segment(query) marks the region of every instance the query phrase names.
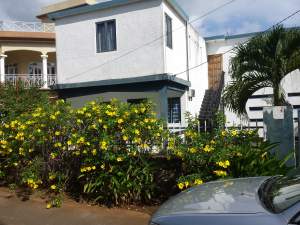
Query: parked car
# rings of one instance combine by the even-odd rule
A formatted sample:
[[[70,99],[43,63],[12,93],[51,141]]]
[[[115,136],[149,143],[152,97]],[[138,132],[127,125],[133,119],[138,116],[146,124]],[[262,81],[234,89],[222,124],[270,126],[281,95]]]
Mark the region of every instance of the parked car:
[[[211,182],[188,189],[179,194],[163,204],[151,218],[150,225],[288,225],[295,224],[300,225],[300,175],[295,174],[291,176],[258,177],[250,178],[245,178]]]

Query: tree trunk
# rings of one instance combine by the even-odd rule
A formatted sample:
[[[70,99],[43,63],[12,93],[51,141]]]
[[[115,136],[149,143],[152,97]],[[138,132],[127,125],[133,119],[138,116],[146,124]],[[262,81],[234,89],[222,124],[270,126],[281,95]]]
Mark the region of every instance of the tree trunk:
[[[282,104],[281,97],[280,88],[280,84],[276,84],[275,86],[274,84],[273,91],[273,95],[274,103],[273,101],[274,106],[281,106]]]

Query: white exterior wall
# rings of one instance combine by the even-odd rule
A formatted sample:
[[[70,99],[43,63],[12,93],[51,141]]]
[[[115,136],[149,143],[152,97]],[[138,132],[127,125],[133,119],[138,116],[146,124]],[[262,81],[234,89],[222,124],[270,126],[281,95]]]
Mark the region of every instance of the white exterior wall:
[[[164,45],[165,67],[165,73],[176,74],[187,70],[187,50],[186,45],[187,47],[186,28],[186,23],[176,12],[169,4],[163,1],[162,5],[163,9],[163,18],[164,34],[166,34],[166,30],[165,13],[172,18],[173,38],[173,49],[167,47],[166,42],[166,38],[164,38]],[[187,80],[187,73],[183,73],[178,75],[177,77],[182,79]]]
[[[207,62],[206,51],[206,47],[204,39],[200,37],[197,31],[190,25],[186,23],[166,1],[163,2],[164,34],[166,34],[165,15],[166,14],[172,18],[173,34],[173,49],[166,46],[166,38],[164,38],[165,71],[165,73],[176,74],[181,73],[177,77],[191,82],[191,89],[195,89],[195,96],[191,102],[188,98],[188,93],[182,96],[181,103],[182,108],[185,108],[182,118],[184,118],[184,114],[188,111],[193,115],[198,115],[200,110],[205,91],[208,87],[207,68],[207,64],[203,62]],[[188,71],[189,72],[183,72],[200,64],[200,63],[204,63],[204,65]],[[187,56],[189,61],[187,63]]]
[[[188,29],[189,33],[189,69],[190,67],[189,74],[189,79],[191,83],[191,89],[195,89],[195,97],[192,98],[192,101],[188,100],[188,111],[194,115],[199,115],[200,108],[205,94],[205,90],[208,89],[208,70],[206,50],[206,45],[205,41],[191,25]]]
[[[206,51],[206,47],[204,39],[200,38],[196,30],[191,26],[186,27],[186,21],[164,0],[148,0],[99,11],[61,18],[56,21],[57,63],[58,83],[62,84],[125,78],[166,73],[171,74],[176,74],[188,69],[187,56],[189,60],[189,68],[193,68],[203,62],[207,62]],[[193,116],[199,114],[200,109],[205,91],[208,87],[207,68],[207,64],[178,75],[177,77],[191,82],[191,89],[195,89],[195,97],[190,101],[188,97],[188,92],[181,94],[182,123],[177,126],[185,126],[185,114],[188,110]],[[112,52],[96,53],[96,23],[116,19],[117,50]],[[166,40],[165,13],[172,18],[173,32],[173,48],[171,49],[166,46]]]
[[[56,27],[58,78],[58,83],[72,83],[111,79],[124,78],[160,74],[164,72],[164,65],[163,40],[158,38],[162,35],[163,29],[163,20],[161,10],[161,0],[151,0],[149,1],[143,1],[99,11],[62,18],[56,21]],[[117,50],[112,52],[96,53],[96,23],[112,19],[116,19]],[[146,44],[156,39],[158,40],[150,44]]]
[[[207,41],[207,55],[219,54],[223,54],[223,70],[225,73],[225,85],[231,81],[229,71],[230,62],[230,58],[235,55],[231,52],[224,54],[223,53],[231,49],[239,43],[243,43],[251,37],[246,37],[244,38],[240,38],[225,40]],[[287,75],[282,81],[282,86],[285,91],[286,96],[288,96],[288,93],[300,93],[300,71],[298,70]],[[270,98],[257,98],[253,99],[249,99],[247,103],[246,108],[249,119],[263,119],[263,111],[250,111],[248,107],[259,107],[270,106],[271,104]],[[233,113],[228,110],[225,110],[226,117],[227,121],[227,126],[240,126],[241,124],[244,126],[257,127],[255,126],[262,127],[264,122],[249,122],[248,118],[240,119],[237,115]],[[295,105],[300,105],[300,96],[294,97],[287,97],[288,100],[290,104]],[[272,94],[272,88],[264,88],[253,94],[256,95]],[[298,117],[296,108],[294,111],[294,118]],[[263,135],[263,131],[264,130],[260,129],[260,134]],[[295,122],[295,132],[298,125]]]

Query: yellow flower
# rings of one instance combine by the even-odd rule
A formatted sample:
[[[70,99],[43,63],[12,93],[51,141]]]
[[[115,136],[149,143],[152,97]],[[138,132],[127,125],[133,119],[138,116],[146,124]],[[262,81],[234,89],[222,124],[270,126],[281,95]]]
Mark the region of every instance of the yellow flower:
[[[140,131],[136,129],[134,132],[137,136],[138,135],[140,134]]]
[[[118,124],[121,124],[125,121],[122,119],[118,119],[117,123],[118,121]]]
[[[107,150],[108,146],[107,148],[107,142],[106,141],[102,141],[100,144],[100,148],[103,150]]]
[[[180,190],[181,190],[185,187],[184,183],[178,183],[177,185]]]
[[[91,113],[86,113],[85,116],[87,117],[91,117],[92,116]]]
[[[56,153],[51,153],[50,155],[51,159],[55,159],[57,155]]]
[[[77,123],[80,124],[84,122],[80,119],[77,119]]]
[[[53,180],[57,177],[53,174],[49,176],[49,180]]]
[[[184,182],[186,189],[189,185],[189,182],[187,181]]]
[[[50,209],[52,207],[51,203],[48,203],[46,206],[47,209]]]
[[[175,154],[180,158],[184,157],[183,156],[183,153],[180,151],[179,151]]]
[[[109,127],[107,125],[103,125],[103,127],[105,130]]]
[[[102,164],[101,167],[101,169],[105,169],[105,164]]]
[[[228,168],[230,166],[230,162],[227,160],[223,162],[222,161],[215,163],[221,167],[226,168]]]
[[[146,111],[146,108],[144,107],[139,110],[143,113]]]
[[[50,119],[55,120],[56,120],[56,116],[55,115],[51,115],[50,118]]]
[[[69,146],[72,145],[72,141],[70,140],[68,140],[67,143]]]
[[[193,154],[197,152],[197,149],[192,147],[193,148],[189,148],[189,152]]]
[[[93,156],[97,155],[97,150],[95,149],[92,150],[92,155],[95,155]]]
[[[57,136],[59,136],[60,135],[60,131],[56,131],[55,134]]]
[[[232,132],[231,130],[231,135],[234,137],[238,135],[238,131],[237,130],[233,130]]]
[[[96,166],[92,166],[92,170],[96,170]]]
[[[49,187],[53,190],[55,190],[57,188],[56,185],[54,185],[54,184]]]
[[[206,145],[204,149],[203,148],[204,151],[209,153],[210,152],[214,150],[214,148],[212,146]]]
[[[223,137],[226,136],[227,132],[225,130],[221,132],[221,134]]]
[[[251,135],[255,132],[252,130],[248,130],[248,134]]]
[[[199,179],[196,179],[194,182],[195,185],[200,185],[204,183],[203,180]]]
[[[117,162],[122,162],[123,160],[123,158],[121,157],[117,157]]]
[[[226,177],[227,176],[227,172],[226,171],[218,170],[217,170],[213,172],[215,173],[215,174],[220,177]]]
[[[124,135],[123,138],[124,141],[127,141],[128,139],[128,137]]]

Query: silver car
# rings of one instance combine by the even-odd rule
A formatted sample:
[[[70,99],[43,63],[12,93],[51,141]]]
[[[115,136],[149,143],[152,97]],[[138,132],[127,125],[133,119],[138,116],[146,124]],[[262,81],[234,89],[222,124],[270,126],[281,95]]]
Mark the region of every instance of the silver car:
[[[294,176],[282,177],[284,176],[264,177],[246,178],[212,182],[191,188],[177,195],[162,205],[152,217],[150,223],[152,225],[282,225],[295,224],[300,225],[300,175],[292,175]]]

